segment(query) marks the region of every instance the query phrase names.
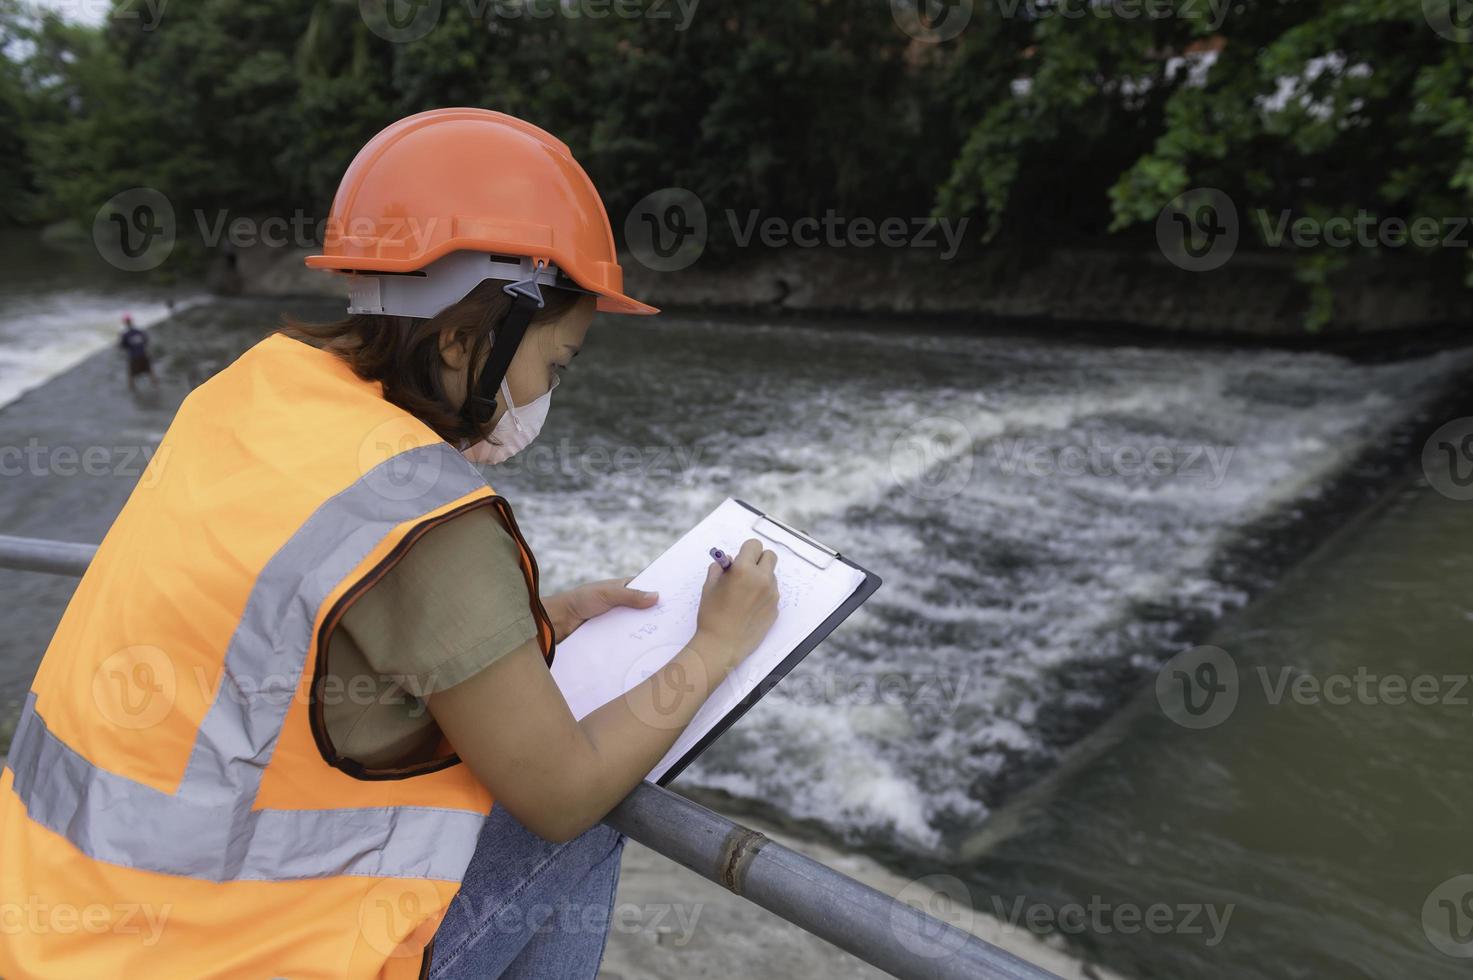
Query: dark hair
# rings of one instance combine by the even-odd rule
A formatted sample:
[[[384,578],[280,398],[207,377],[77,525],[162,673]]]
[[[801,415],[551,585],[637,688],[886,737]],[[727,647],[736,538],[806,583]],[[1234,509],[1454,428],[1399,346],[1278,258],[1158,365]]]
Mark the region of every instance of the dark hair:
[[[292,338],[328,348],[347,363],[361,379],[382,383],[385,398],[421,420],[448,442],[479,441],[489,435],[489,427],[478,426],[462,413],[462,408],[445,389],[439,336],[447,328],[467,343],[471,355],[469,363],[477,367],[467,382],[473,388],[476,376],[490,351],[493,337],[511,308],[511,298],[504,293],[502,281],[490,280],[480,284],[465,297],[432,318],[355,314],[334,322],[317,324],[286,318],[281,332]],[[585,294],[543,286],[544,307],[533,317],[532,325],[561,317]]]

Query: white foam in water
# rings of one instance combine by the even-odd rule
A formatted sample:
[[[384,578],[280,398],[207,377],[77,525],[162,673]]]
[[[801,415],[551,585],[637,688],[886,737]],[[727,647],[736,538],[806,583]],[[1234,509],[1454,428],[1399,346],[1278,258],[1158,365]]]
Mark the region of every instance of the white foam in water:
[[[701,450],[687,470],[659,476],[611,469],[556,485],[529,474],[489,475],[516,502],[552,590],[591,576],[634,572],[728,494],[750,501],[849,553],[885,578],[881,592],[679,779],[761,801],[853,837],[873,835],[928,851],[986,816],[988,796],[1019,771],[1046,765],[1060,750],[1047,735],[1060,718],[1109,708],[1122,693],[1091,687],[1092,670],[1156,664],[1175,626],[1197,616],[1218,616],[1244,599],[1236,587],[1213,579],[1213,561],[1240,530],[1316,489],[1469,363],[1462,354],[1368,367],[1327,355],[1280,352],[1077,347],[999,338],[844,332],[845,354],[863,362],[824,368],[836,333],[759,326],[724,348],[715,334],[699,349],[710,364],[647,342],[628,378],[596,378],[594,385],[682,376],[684,385],[639,396],[682,400],[683,411],[649,431],[630,429],[626,445],[662,440]],[[1092,445],[1202,452],[1195,472],[1061,475],[1029,470],[1026,453]],[[598,444],[622,409],[591,394],[586,412],[553,413],[548,437]],[[749,363],[741,398],[707,410],[692,392]]]
[[[136,325],[144,330],[171,315],[163,301],[131,295],[69,291],[58,291],[8,297],[0,323],[0,407],[41,385],[99,351],[117,345],[124,313],[131,313]],[[175,301],[175,312],[204,301],[197,296]]]

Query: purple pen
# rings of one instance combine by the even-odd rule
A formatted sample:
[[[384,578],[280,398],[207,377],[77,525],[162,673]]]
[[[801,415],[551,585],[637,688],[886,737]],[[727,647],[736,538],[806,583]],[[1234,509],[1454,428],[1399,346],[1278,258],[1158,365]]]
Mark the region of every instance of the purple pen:
[[[709,551],[711,558],[719,564],[723,571],[727,570],[731,567],[732,561],[722,550],[713,547]]]

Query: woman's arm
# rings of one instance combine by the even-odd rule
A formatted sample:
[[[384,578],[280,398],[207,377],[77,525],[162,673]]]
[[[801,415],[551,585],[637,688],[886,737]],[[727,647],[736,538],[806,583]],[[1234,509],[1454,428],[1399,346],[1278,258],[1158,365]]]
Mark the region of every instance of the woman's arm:
[[[704,586],[696,632],[689,644],[654,676],[577,722],[554,682],[535,641],[527,643],[464,682],[427,696],[428,708],[461,758],[498,802],[531,831],[550,841],[570,840],[602,819],[662,758],[711,692],[761,641],[777,617],[776,556],[749,539],[725,573],[713,563]]]

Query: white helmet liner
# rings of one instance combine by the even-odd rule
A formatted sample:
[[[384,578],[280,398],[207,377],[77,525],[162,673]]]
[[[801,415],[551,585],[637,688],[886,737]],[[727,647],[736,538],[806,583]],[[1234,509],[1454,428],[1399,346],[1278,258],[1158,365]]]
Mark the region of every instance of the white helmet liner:
[[[535,264],[533,259],[498,256],[482,252],[459,250],[445,255],[418,271],[410,273],[350,272],[348,313],[430,318],[462,299],[481,283],[488,280],[523,281],[533,276]],[[552,263],[544,263],[535,273],[539,285],[590,293],[563,275]]]

